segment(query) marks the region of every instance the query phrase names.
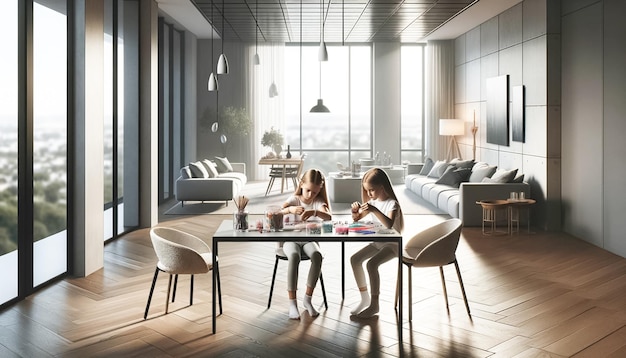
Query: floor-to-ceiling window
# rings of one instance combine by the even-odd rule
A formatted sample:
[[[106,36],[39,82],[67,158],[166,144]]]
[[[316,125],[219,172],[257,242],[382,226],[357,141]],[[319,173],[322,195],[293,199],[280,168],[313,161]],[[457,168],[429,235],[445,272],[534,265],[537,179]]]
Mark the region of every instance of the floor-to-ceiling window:
[[[130,229],[138,226],[139,206],[139,75],[139,0],[105,0],[104,62],[105,75],[104,152],[105,177],[104,182],[104,230],[104,240],[114,238]]]
[[[424,45],[416,44],[405,44],[401,46],[401,139],[401,161],[406,162],[423,162],[424,134],[424,49]]]
[[[184,142],[182,137],[185,114],[185,109],[183,105],[185,96],[184,69],[185,50],[184,45],[184,32],[177,30],[173,24],[168,23],[161,17],[159,23],[159,160],[159,204],[174,196],[175,179],[179,176],[179,171],[182,166],[184,147]]]
[[[105,0],[105,31],[104,35],[105,51],[105,86],[104,163],[105,167],[104,190],[104,240],[111,239],[139,225],[139,0]]]
[[[301,151],[306,153],[307,167],[314,167],[326,172],[336,170],[336,163],[339,162],[346,166],[362,157],[371,157],[372,145],[372,129],[371,45],[328,46],[329,62],[319,62],[317,56],[318,46],[314,45],[287,45],[284,51],[284,78],[285,86],[284,95],[286,131],[285,136],[285,144],[290,146],[292,151]],[[325,106],[329,108],[330,113],[310,113],[310,109],[317,103],[318,99],[322,99]]]
[[[67,19],[65,1],[41,0],[33,3],[33,129],[33,243],[33,285],[36,286],[67,271]]]
[[[0,270],[3,274],[0,283],[0,304],[18,296],[18,253],[17,249],[18,237],[18,196],[17,192],[18,178],[16,174],[18,170],[18,94],[17,90],[18,86],[18,27],[18,0],[5,0],[0,3],[0,10],[5,18],[0,23],[0,31],[3,37],[3,54],[0,58]]]
[[[3,55],[0,60],[0,198],[0,267],[3,277],[0,281],[0,304],[30,293],[36,287],[66,272],[68,260],[67,209],[68,135],[67,44],[68,34],[66,1],[62,0],[45,0],[29,1],[7,0],[0,4],[5,18],[0,26],[3,37]]]

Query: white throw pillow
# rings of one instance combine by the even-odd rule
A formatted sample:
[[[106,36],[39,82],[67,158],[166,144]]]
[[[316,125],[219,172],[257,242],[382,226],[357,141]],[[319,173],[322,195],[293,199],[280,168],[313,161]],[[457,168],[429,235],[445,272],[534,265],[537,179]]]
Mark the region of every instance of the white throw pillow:
[[[448,167],[450,165],[445,161],[436,161],[433,167],[430,171],[427,176],[429,177],[436,178],[440,178]]]
[[[189,163],[189,168],[191,172],[193,178],[207,178],[209,177],[208,173],[203,164],[199,161],[195,162]]]
[[[216,166],[216,164],[207,159],[203,159],[202,163],[205,167],[208,173],[208,177],[210,178],[214,178],[218,176],[218,172]]]

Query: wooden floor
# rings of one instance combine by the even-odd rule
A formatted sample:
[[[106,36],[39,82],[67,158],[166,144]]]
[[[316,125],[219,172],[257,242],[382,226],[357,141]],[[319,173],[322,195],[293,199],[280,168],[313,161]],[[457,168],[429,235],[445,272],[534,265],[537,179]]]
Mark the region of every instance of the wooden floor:
[[[403,317],[404,341],[399,343],[395,311],[393,305],[396,261],[381,266],[382,286],[381,311],[378,317],[359,321],[350,317],[350,309],[358,303],[359,295],[349,269],[346,284],[346,300],[341,300],[340,259],[339,244],[322,244],[325,257],[323,268],[329,305],[316,319],[304,314],[299,322],[287,319],[286,263],[281,261],[271,310],[266,308],[274,260],[272,243],[220,244],[220,268],[225,312],[217,318],[218,332],[212,335],[210,275],[196,276],[194,305],[189,306],[189,278],[180,278],[176,302],[170,305],[170,314],[164,314],[167,279],[162,273],[158,281],[148,319],[142,319],[156,260],[146,229],[140,230],[105,245],[105,268],[85,278],[67,278],[0,312],[0,357],[72,357],[119,356],[181,357],[188,356],[217,357],[352,357],[356,356],[485,357],[626,357],[626,259],[560,233],[539,233],[514,235],[483,236],[479,228],[464,228],[457,253],[472,313],[470,318],[465,310],[453,266],[445,268],[451,310],[446,312],[438,269],[414,269],[413,322],[409,323],[407,314]],[[168,216],[160,225],[177,227],[197,235],[209,242],[219,222],[229,217],[216,215]],[[441,216],[416,215],[406,217],[408,233],[428,226],[446,218]],[[308,262],[302,262],[299,286],[304,288]],[[321,291],[318,286],[312,302],[322,307]],[[347,244],[348,254],[360,248],[362,243]]]

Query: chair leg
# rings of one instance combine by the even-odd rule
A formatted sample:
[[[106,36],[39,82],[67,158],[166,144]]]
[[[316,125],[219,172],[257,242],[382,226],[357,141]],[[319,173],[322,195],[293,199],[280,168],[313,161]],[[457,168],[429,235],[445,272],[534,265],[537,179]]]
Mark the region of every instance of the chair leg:
[[[159,271],[158,266],[155,270],[155,272],[152,283],[149,295],[147,302],[145,311],[144,315],[144,319],[146,319],[148,314],[149,309],[152,297],[156,282]]]
[[[326,295],[324,283],[323,276],[321,272],[320,271],[320,276],[319,278],[322,290],[323,297],[326,310],[328,310],[327,298]]]
[[[190,285],[190,307],[193,303],[193,296],[194,280],[194,276],[195,275],[191,274]]]
[[[172,276],[170,273],[169,277],[167,294],[166,299],[166,304],[165,311],[166,315],[168,313],[169,301],[170,294],[171,290],[172,282]]]
[[[413,305],[412,294],[412,266],[408,266],[408,285],[409,293],[408,297],[409,311],[409,321],[412,321],[412,309]]]
[[[470,310],[464,287],[458,263],[458,260],[457,262],[456,258],[454,262],[458,278],[460,284],[461,290],[465,304],[468,315],[470,315],[471,317]]]
[[[445,282],[445,280],[443,268],[442,266],[439,267],[441,279],[442,280],[442,284],[446,306],[448,312],[449,314],[449,306],[447,290]]]
[[[178,274],[175,274],[174,281],[174,287],[172,295],[172,299],[171,302],[173,303],[175,301],[176,291],[178,279]]]
[[[267,196],[271,190],[272,187],[275,179],[275,177],[271,177],[266,190],[265,196]]]
[[[277,269],[279,258],[280,257],[276,256],[275,262],[272,279],[269,296],[267,309],[268,308],[269,309],[271,305],[271,301],[274,287],[276,274],[277,273]]]

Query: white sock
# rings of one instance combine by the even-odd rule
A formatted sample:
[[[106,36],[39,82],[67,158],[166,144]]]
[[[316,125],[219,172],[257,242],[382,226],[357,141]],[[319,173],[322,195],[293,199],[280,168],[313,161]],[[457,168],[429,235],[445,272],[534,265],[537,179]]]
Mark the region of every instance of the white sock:
[[[367,291],[367,290],[363,291],[360,291],[361,297],[361,301],[359,305],[351,311],[351,314],[355,315],[359,313],[366,308],[370,306],[370,297]]]
[[[304,307],[309,313],[312,317],[315,317],[319,315],[319,312],[313,307],[311,302],[312,296],[306,295],[305,295],[303,299],[303,305]]]
[[[372,317],[378,313],[379,311],[379,302],[378,295],[374,296],[372,296],[371,301],[371,305],[370,303],[369,307],[357,314],[357,317],[362,318],[368,318]]]
[[[300,319],[300,316],[298,308],[296,299],[290,299],[289,302],[289,318],[292,319],[296,320]]]

